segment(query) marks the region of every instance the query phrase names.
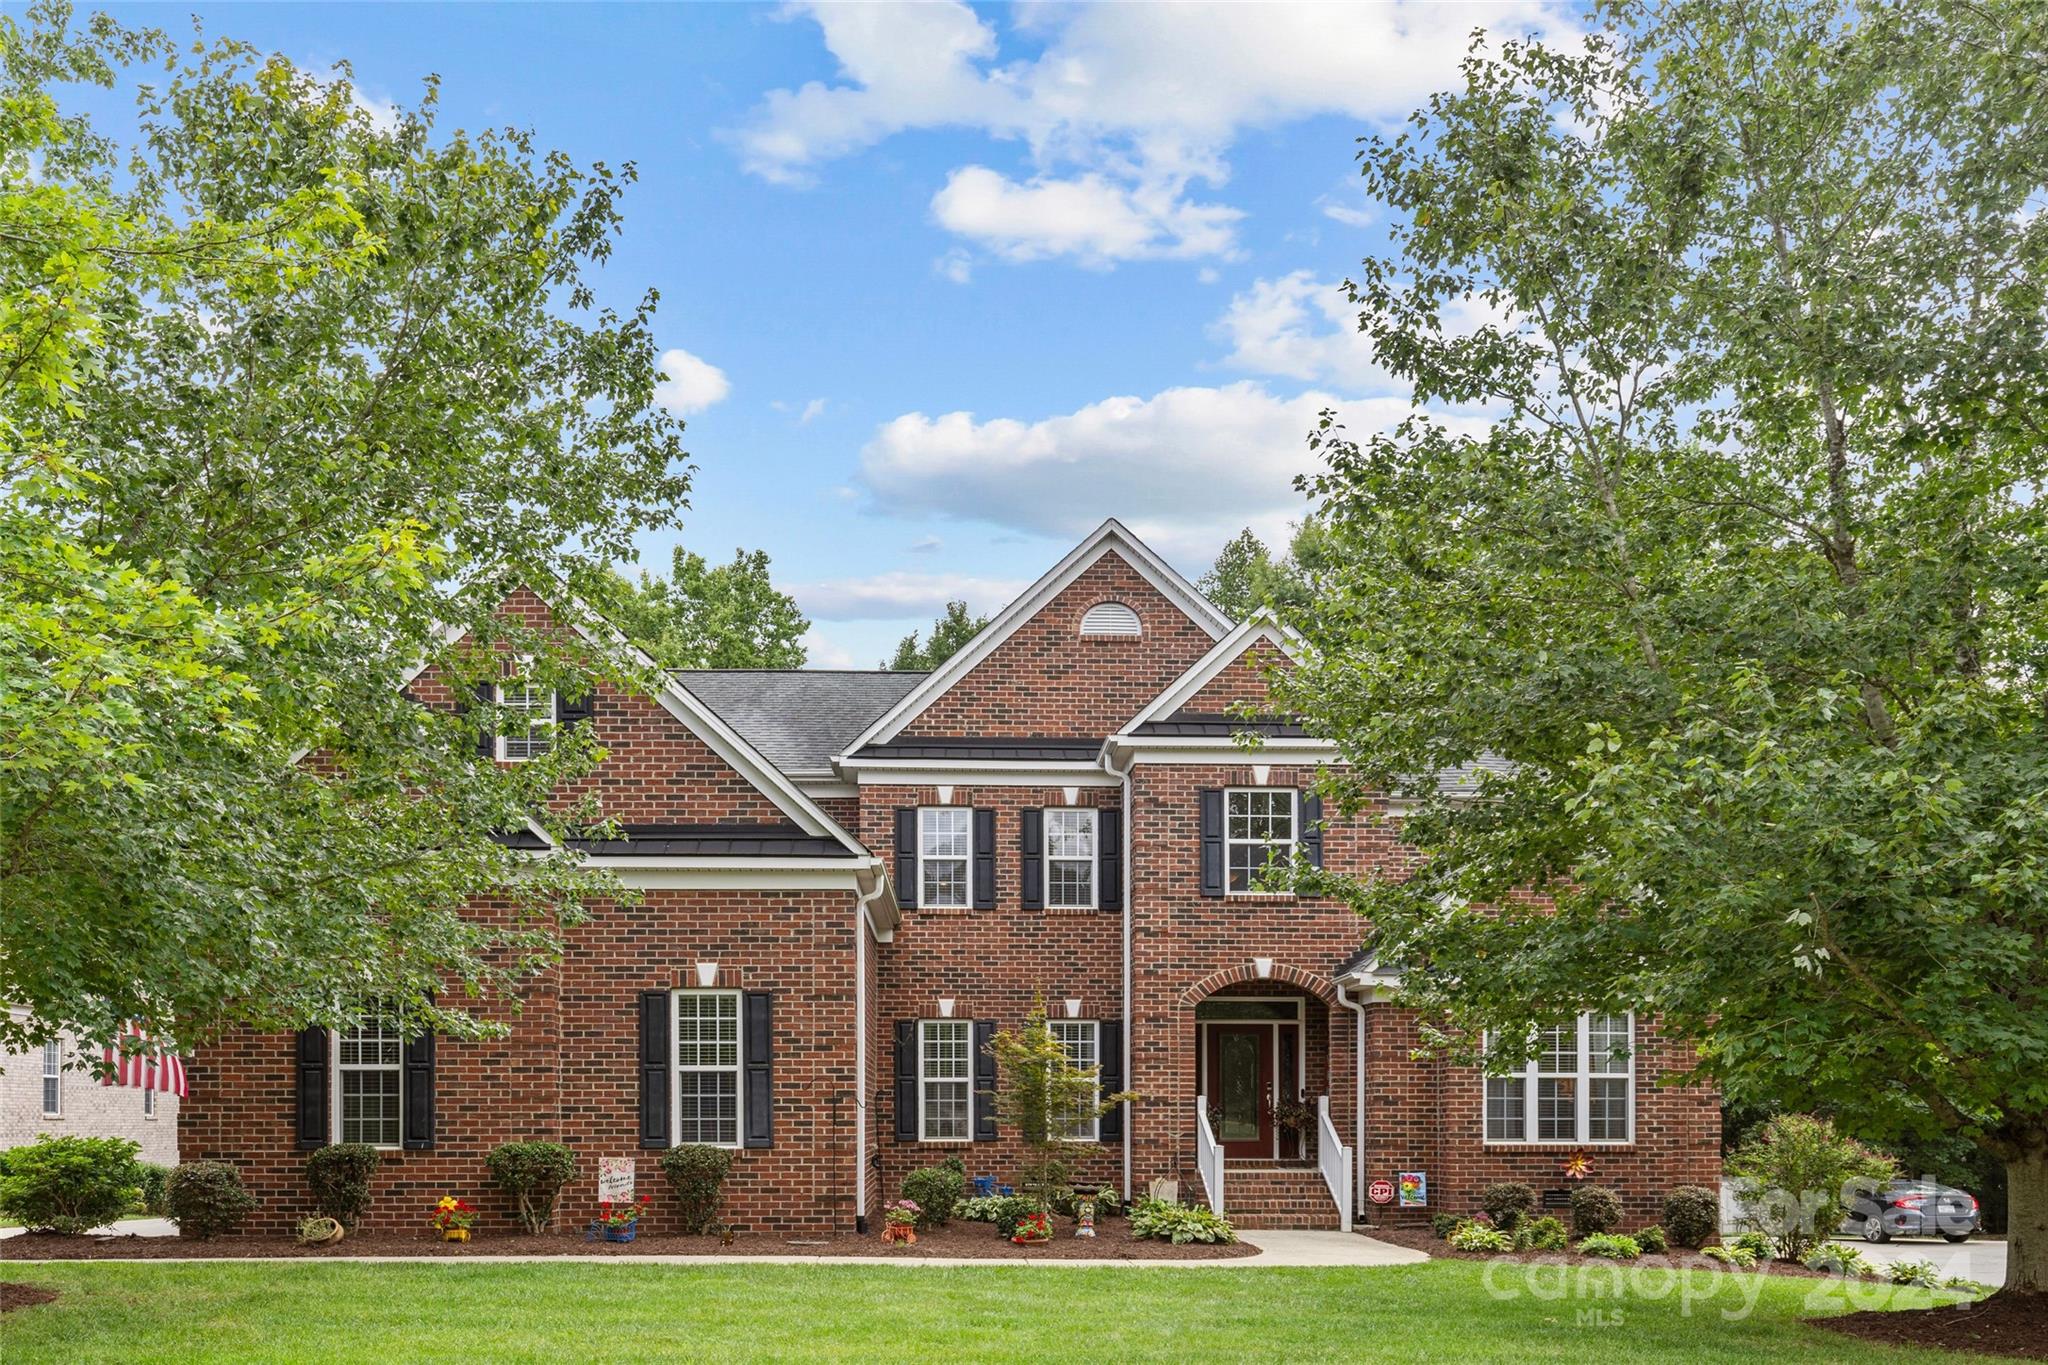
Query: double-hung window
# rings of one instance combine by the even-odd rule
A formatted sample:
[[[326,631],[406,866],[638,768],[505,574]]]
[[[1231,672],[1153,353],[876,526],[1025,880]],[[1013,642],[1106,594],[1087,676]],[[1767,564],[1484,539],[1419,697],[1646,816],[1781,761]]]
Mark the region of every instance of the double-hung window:
[[[1225,830],[1227,889],[1231,895],[1257,892],[1257,880],[1270,861],[1291,861],[1297,837],[1296,794],[1292,789],[1257,788],[1227,790]]]
[[[971,1138],[972,1108],[972,1057],[970,1020],[920,1020],[919,1053],[921,1141],[965,1141]]]
[[[1632,1139],[1633,1016],[1629,1014],[1589,1014],[1539,1033],[1533,1058],[1511,1071],[1488,1075],[1485,1080],[1484,1135],[1488,1143],[1626,1143]]]
[[[61,1116],[62,1084],[63,1069],[61,1043],[55,1040],[44,1043],[42,1051],[42,1114],[48,1117]]]
[[[510,761],[521,761],[545,755],[552,745],[556,695],[550,690],[536,686],[530,679],[516,678],[500,684],[498,690],[502,731],[498,738],[500,757]]]
[[[1050,808],[1043,811],[1046,870],[1046,905],[1051,908],[1072,909],[1094,909],[1096,905],[1097,813],[1094,809],[1070,808]]]
[[[336,1140],[343,1143],[363,1143],[395,1149],[402,1144],[403,1040],[397,1021],[381,1009],[367,1009],[353,1025],[336,1032],[335,1041],[338,1105]]]
[[[734,991],[678,991],[675,996],[676,1044],[676,1108],[675,1139],[677,1143],[737,1147],[740,1141],[741,1105],[740,995]]]
[[[967,908],[970,903],[970,869],[972,858],[972,811],[964,807],[926,807],[919,810],[919,906],[923,908]]]
[[[1099,1026],[1096,1020],[1061,1020],[1048,1020],[1048,1025],[1053,1037],[1064,1047],[1068,1063],[1076,1069],[1091,1069],[1099,1067]],[[1096,1084],[1089,1093],[1090,1111],[1054,1134],[1058,1138],[1076,1141],[1095,1141],[1099,1139],[1099,1116],[1093,1112],[1093,1103],[1100,1100],[1099,1070]]]
[[[153,1119],[157,1117],[156,1091],[153,1086],[145,1086],[143,1093],[143,1116],[147,1119]]]

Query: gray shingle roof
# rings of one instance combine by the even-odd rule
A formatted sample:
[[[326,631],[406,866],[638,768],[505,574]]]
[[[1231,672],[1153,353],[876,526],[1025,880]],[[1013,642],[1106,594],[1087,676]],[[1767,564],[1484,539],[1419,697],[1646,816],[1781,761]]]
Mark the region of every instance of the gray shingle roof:
[[[674,678],[788,776],[828,775],[831,757],[842,752],[874,721],[928,676],[918,671],[801,670],[671,670]]]

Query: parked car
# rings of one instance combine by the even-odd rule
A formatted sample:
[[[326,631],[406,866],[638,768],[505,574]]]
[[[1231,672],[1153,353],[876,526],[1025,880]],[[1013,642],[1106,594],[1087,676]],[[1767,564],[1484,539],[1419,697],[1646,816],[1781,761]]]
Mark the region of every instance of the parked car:
[[[1952,1243],[1962,1243],[1982,1228],[1979,1201],[1966,1192],[1926,1181],[1891,1181],[1866,1194],[1850,1196],[1848,1220],[1868,1242],[1883,1243],[1894,1237],[1939,1236]]]

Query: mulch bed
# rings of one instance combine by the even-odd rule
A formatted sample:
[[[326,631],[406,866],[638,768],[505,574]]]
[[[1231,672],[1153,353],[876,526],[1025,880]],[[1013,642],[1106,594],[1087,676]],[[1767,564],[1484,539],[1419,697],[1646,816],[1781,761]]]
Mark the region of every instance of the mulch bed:
[[[28,1284],[0,1281],[0,1313],[5,1313],[53,1301],[59,1297],[57,1291]]]
[[[0,1241],[0,1260],[180,1259],[198,1257],[283,1257],[326,1259],[392,1255],[473,1258],[508,1256],[772,1255],[829,1258],[859,1257],[904,1259],[963,1258],[1009,1261],[1060,1259],[1203,1260],[1257,1255],[1250,1245],[1173,1244],[1132,1238],[1123,1220],[1099,1222],[1096,1239],[1076,1238],[1070,1220],[1056,1219],[1052,1242],[1022,1247],[997,1236],[992,1224],[954,1222],[945,1228],[919,1234],[915,1245],[884,1244],[879,1233],[794,1239],[741,1232],[729,1247],[715,1237],[642,1235],[630,1244],[587,1240],[582,1233],[529,1236],[510,1230],[463,1243],[446,1242],[430,1233],[359,1230],[333,1246],[305,1247],[282,1237],[234,1237],[201,1242],[180,1237],[24,1235]]]
[[[1422,1252],[1439,1259],[1496,1260],[1531,1263],[1607,1264],[1628,1267],[1748,1273],[1763,1270],[1773,1274],[1799,1278],[1825,1278],[1825,1272],[1814,1271],[1796,1263],[1771,1261],[1745,1272],[1685,1249],[1675,1249],[1668,1254],[1645,1254],[1631,1262],[1605,1261],[1571,1252],[1546,1252],[1532,1251],[1516,1253],[1468,1252],[1458,1251],[1427,1228],[1384,1228],[1362,1227],[1357,1230],[1374,1239]]]
[[[2016,1295],[1999,1293],[1973,1304],[1916,1310],[1854,1312],[1824,1319],[1809,1319],[1809,1325],[1871,1342],[1895,1346],[1950,1350],[2048,1361],[2048,1295]]]

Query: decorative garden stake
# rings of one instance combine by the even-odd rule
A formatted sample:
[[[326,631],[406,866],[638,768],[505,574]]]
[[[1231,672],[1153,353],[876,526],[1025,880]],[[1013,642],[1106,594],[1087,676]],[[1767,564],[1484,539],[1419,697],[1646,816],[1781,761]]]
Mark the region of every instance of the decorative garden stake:
[[[1591,1175],[1591,1165],[1589,1155],[1583,1151],[1576,1151],[1566,1158],[1562,1167],[1562,1174],[1566,1179],[1578,1181],[1586,1180]]]
[[[1096,1205],[1091,1201],[1081,1201],[1077,1206],[1076,1218],[1077,1222],[1075,1237],[1096,1238],[1095,1221]]]

